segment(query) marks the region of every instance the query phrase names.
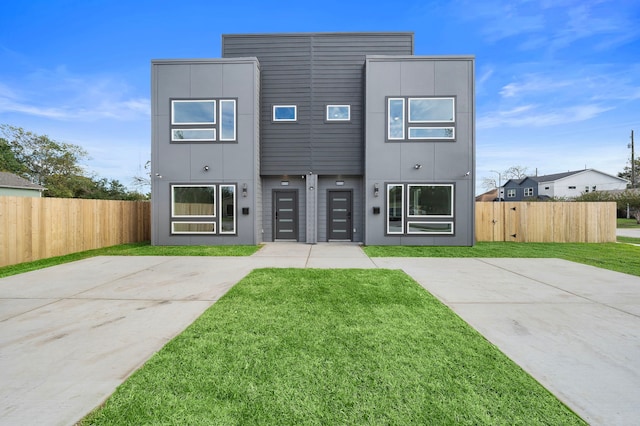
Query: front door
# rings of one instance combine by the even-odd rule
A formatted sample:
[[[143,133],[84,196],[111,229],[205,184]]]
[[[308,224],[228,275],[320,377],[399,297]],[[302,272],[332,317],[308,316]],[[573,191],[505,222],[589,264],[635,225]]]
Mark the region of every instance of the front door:
[[[274,190],[274,240],[282,240],[297,241],[298,237],[298,211],[297,190]]]
[[[328,240],[333,240],[352,241],[352,192],[349,190],[328,190],[328,215],[327,213],[328,222],[327,228]]]

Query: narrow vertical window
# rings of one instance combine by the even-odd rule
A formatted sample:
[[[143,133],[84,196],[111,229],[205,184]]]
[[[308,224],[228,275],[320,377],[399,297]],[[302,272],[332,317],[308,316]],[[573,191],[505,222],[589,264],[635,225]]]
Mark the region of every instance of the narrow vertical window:
[[[405,123],[404,106],[405,102],[404,98],[390,98],[388,101],[388,139],[393,140],[401,140],[405,138]]]
[[[220,100],[220,135],[219,137],[221,141],[236,141],[236,100]]]
[[[387,187],[387,234],[404,234],[404,185],[399,185],[389,184]]]
[[[236,189],[235,185],[220,185],[220,234],[234,234],[236,231]]]

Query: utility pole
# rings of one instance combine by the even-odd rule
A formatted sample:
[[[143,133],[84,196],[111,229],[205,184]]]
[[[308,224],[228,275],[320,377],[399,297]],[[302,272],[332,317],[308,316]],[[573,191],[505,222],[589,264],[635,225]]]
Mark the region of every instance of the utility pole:
[[[627,146],[631,148],[631,188],[635,188],[635,163],[634,142],[634,132],[635,131],[631,130],[631,141],[630,145]]]

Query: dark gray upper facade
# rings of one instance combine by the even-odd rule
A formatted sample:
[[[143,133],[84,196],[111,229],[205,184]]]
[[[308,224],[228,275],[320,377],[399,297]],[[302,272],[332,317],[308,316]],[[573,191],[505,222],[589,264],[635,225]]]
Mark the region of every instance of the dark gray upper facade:
[[[251,56],[257,57],[260,63],[262,83],[261,94],[261,175],[305,174],[309,172],[320,175],[333,174],[360,175],[364,172],[363,158],[364,146],[363,124],[364,120],[364,69],[366,55],[413,55],[413,33],[323,33],[315,34],[222,35],[222,56],[226,58]],[[298,120],[294,123],[273,123],[272,118],[272,105],[297,105]],[[326,105],[351,105],[350,122],[326,122],[325,117]]]
[[[355,241],[371,244],[438,245],[474,245],[475,108],[473,56],[426,57],[413,55],[415,41],[411,32],[392,33],[223,34],[221,59],[161,60],[152,61],[152,244],[248,244],[284,240],[312,243],[323,241]]]

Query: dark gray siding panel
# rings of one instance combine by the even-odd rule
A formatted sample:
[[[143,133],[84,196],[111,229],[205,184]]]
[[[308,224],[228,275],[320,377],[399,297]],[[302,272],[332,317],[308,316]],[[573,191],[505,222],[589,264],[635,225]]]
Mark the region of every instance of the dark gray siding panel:
[[[364,170],[364,125],[363,108],[364,86],[364,64],[366,55],[411,55],[413,51],[413,33],[368,33],[336,34],[315,34],[224,35],[222,53],[223,57],[234,57],[257,56],[261,65],[261,175],[296,174],[340,174],[361,175]],[[273,123],[271,119],[273,104],[294,104],[298,106],[298,121],[294,123]],[[351,121],[347,123],[325,123],[325,111],[328,104],[351,104]]]

